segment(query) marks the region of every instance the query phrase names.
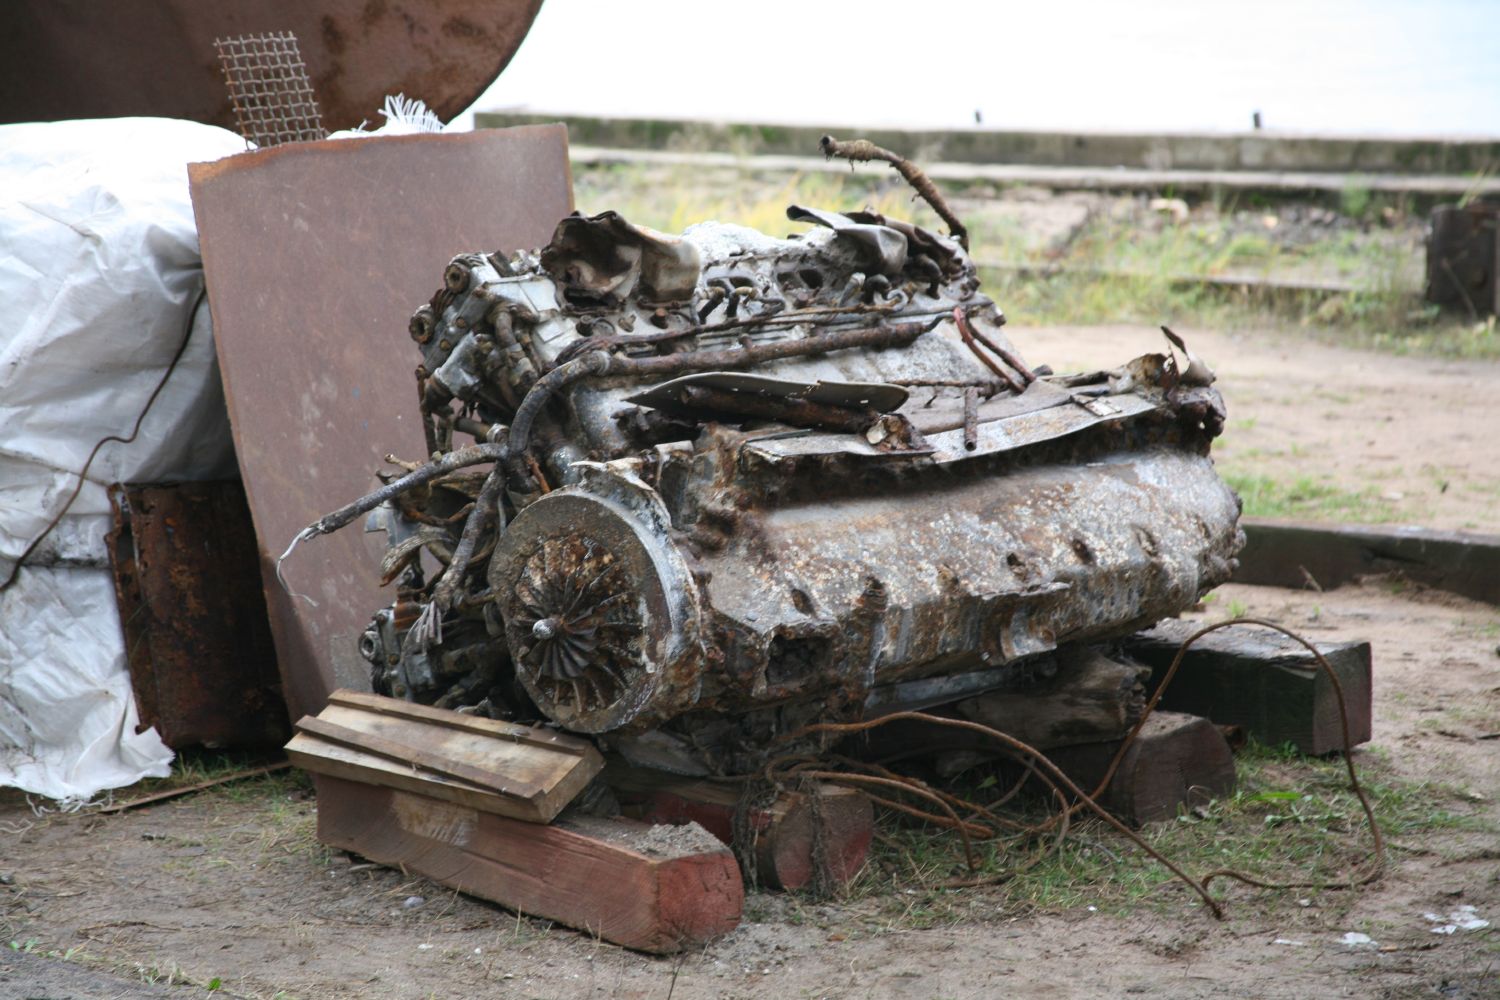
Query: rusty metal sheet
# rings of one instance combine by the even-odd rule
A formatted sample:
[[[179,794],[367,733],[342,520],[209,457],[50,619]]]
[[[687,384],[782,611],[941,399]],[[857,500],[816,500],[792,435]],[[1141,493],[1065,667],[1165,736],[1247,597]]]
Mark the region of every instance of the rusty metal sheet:
[[[238,480],[150,486],[115,485],[110,492],[115,524],[108,545],[126,644],[127,661],[143,727],[154,725],[168,747],[280,746],[290,733],[263,596],[256,573],[257,559],[255,539],[243,490]]]
[[[508,251],[542,245],[573,206],[564,127],[539,126],[451,135],[421,135],[291,144],[188,168],[218,352],[239,463],[255,524],[268,603],[289,708],[295,717],[319,711],[334,686],[369,687],[368,667],[356,645],[373,609],[390,601],[376,584],[382,546],[352,530],[302,547],[283,569],[293,587],[318,603],[293,598],[275,581],[274,561],[297,532],[321,514],[368,490],[387,452],[418,459],[425,452],[411,368],[389,362],[412,351],[405,317],[433,292],[433,276],[451,256],[476,245]]]
[[[326,126],[331,130],[354,127],[375,116],[385,96],[400,93],[423,100],[445,122],[467,108],[507,65],[532,25],[542,0],[495,0],[480,5],[462,0],[326,0],[316,4],[290,0],[32,0],[11,0],[0,9],[0,122],[127,116],[176,116],[235,129],[235,120],[213,43],[220,36],[290,31],[297,35]]]

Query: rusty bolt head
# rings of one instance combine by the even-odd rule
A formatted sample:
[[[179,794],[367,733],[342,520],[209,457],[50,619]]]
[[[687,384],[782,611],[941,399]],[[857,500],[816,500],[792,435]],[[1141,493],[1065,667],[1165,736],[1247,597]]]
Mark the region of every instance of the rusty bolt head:
[[[410,319],[408,328],[411,336],[418,344],[426,344],[430,339],[433,332],[435,319],[431,307],[423,306],[414,313]]]
[[[470,271],[465,267],[457,262],[449,263],[445,271],[444,280],[446,288],[455,294],[461,293],[469,287],[471,276]]]

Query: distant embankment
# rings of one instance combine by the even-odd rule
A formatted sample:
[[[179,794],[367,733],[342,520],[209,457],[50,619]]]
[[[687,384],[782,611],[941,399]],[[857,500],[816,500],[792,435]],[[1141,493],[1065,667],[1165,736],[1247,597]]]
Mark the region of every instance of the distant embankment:
[[[615,149],[807,156],[817,155],[819,137],[826,131],[840,138],[863,137],[925,163],[1170,171],[1360,174],[1408,176],[1464,176],[1500,171],[1500,139],[1369,137],[1328,137],[1255,132],[1232,134],[1115,134],[1111,133],[965,130],[952,131],[871,129],[653,119],[603,118],[548,114],[478,113],[477,128],[562,121],[568,125],[573,145]]]

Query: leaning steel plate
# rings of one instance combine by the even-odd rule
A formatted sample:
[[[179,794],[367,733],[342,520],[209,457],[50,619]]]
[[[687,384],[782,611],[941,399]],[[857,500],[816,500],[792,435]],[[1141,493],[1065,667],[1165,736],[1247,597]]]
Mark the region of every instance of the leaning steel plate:
[[[283,569],[292,586],[317,602],[291,598],[274,578],[274,560],[307,523],[371,488],[387,451],[412,460],[423,456],[426,444],[413,408],[417,390],[410,365],[392,363],[412,351],[405,320],[413,303],[431,296],[433,265],[476,245],[508,251],[543,244],[572,206],[565,129],[560,125],[444,135],[420,135],[288,144],[188,168],[216,340],[238,459],[256,529],[277,651],[291,717],[318,710],[336,683],[368,688],[368,666],[356,649],[371,608],[389,599],[374,583],[382,546],[352,531],[319,539],[299,549]]]
[[[0,5],[0,123],[101,117],[150,116],[186,118],[234,129],[236,125],[214,44],[215,37],[289,31],[296,34],[327,129],[352,128],[375,116],[385,96],[400,93],[422,100],[445,122],[467,108],[507,65],[534,21],[542,0],[392,2],[388,0],[211,0],[14,0]]]

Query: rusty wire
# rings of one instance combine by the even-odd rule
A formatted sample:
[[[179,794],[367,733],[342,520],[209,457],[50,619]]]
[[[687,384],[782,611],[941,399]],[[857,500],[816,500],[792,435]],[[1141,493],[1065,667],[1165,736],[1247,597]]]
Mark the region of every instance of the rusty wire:
[[[1224,919],[1222,904],[1207,891],[1214,880],[1224,878],[1261,889],[1344,889],[1366,885],[1378,879],[1385,866],[1385,842],[1368,798],[1360,784],[1352,757],[1352,743],[1343,689],[1332,666],[1310,642],[1285,627],[1263,619],[1240,617],[1206,626],[1185,639],[1137,723],[1125,737],[1092,795],[1083,791],[1041,751],[1009,735],[979,723],[918,712],[895,712],[870,721],[843,723],[814,723],[779,737],[778,742],[785,743],[819,733],[850,735],[903,719],[978,733],[995,741],[1025,764],[1062,801],[1062,808],[1050,818],[1030,825],[1007,821],[1025,833],[1037,835],[1056,829],[1055,849],[1060,850],[1073,815],[1085,809],[1094,813],[1194,890],[1217,919]],[[1099,804],[1123,759],[1161,699],[1192,645],[1209,632],[1240,624],[1268,627],[1285,635],[1307,648],[1334,688],[1343,738],[1343,756],[1352,789],[1366,815],[1373,842],[1371,869],[1346,881],[1269,882],[1233,869],[1217,869],[1195,879]],[[922,782],[886,771],[887,777],[818,770],[803,762],[796,767],[797,772],[832,782],[877,784],[942,803],[949,820],[903,804],[894,806],[899,811],[957,830],[961,834],[970,871],[975,870],[970,837],[988,830],[960,818],[953,807],[974,808],[973,814],[994,820],[996,802],[985,808],[931,788]],[[1024,866],[996,876],[954,881],[944,887],[960,888],[1006,880],[1040,861],[1040,854]],[[767,775],[783,762],[808,758],[783,757],[767,765]],[[1028,775],[1005,795],[1001,803],[1015,794]],[[878,803],[891,808],[893,803],[881,796]],[[849,766],[856,763],[843,758],[830,758]],[[1065,802],[1064,790],[1074,798],[1071,804]]]
[[[135,441],[147,416],[181,361],[190,342],[195,318],[206,296],[206,288],[200,288],[192,305],[187,312],[182,336],[173,355],[138,414],[130,433],[124,437],[114,434],[103,437],[94,444],[78,473],[74,487],[58,510],[15,560],[5,580],[0,583],[0,593],[8,590],[18,580],[21,568],[56,527],[74,504],[87,481],[88,473],[101,449],[110,442],[128,445]]]
[[[968,250],[968,231],[931,181],[920,168],[902,156],[863,139],[841,141],[828,134],[820,138],[820,147],[826,158],[838,157],[847,160],[852,164],[856,162],[883,161],[893,166],[948,225],[952,236],[964,249]]]
[[[1203,876],[1202,883],[1205,887],[1215,878],[1226,878],[1259,888],[1276,890],[1298,888],[1334,889],[1351,888],[1369,884],[1379,878],[1385,867],[1385,849],[1384,838],[1370,802],[1359,781],[1352,757],[1352,740],[1343,688],[1336,672],[1317,648],[1301,636],[1279,624],[1260,618],[1240,617],[1212,624],[1198,630],[1184,640],[1138,722],[1121,744],[1094,793],[1100,795],[1112,779],[1131,743],[1141,730],[1179,668],[1191,646],[1206,634],[1233,625],[1245,624],[1269,628],[1290,638],[1308,650],[1332,686],[1339,715],[1343,745],[1342,755],[1349,777],[1351,790],[1360,802],[1371,832],[1373,845],[1371,870],[1342,884],[1321,881],[1270,883],[1231,869],[1217,869]]]
[[[1039,750],[1014,737],[982,724],[965,720],[947,718],[917,711],[894,712],[871,721],[846,723],[813,723],[780,737],[778,741],[786,741],[819,733],[854,734],[900,719],[906,719],[975,732],[993,739],[1013,753],[1033,757],[1050,780],[1071,794],[1075,799],[1125,836],[1193,889],[1219,920],[1224,916],[1221,904],[1208,893],[1206,888],[1107,810],[1080,788],[1054,763]],[[1049,829],[1053,825],[1049,822],[1037,826],[1038,831]]]
[[[1014,377],[987,355],[978,342],[977,333],[968,320],[966,312],[960,305],[952,309],[952,318],[963,342],[975,357],[979,360],[1007,386],[1017,394],[1024,392],[1027,383],[1023,374],[1019,383]],[[995,345],[985,337],[984,343],[995,349]]]

